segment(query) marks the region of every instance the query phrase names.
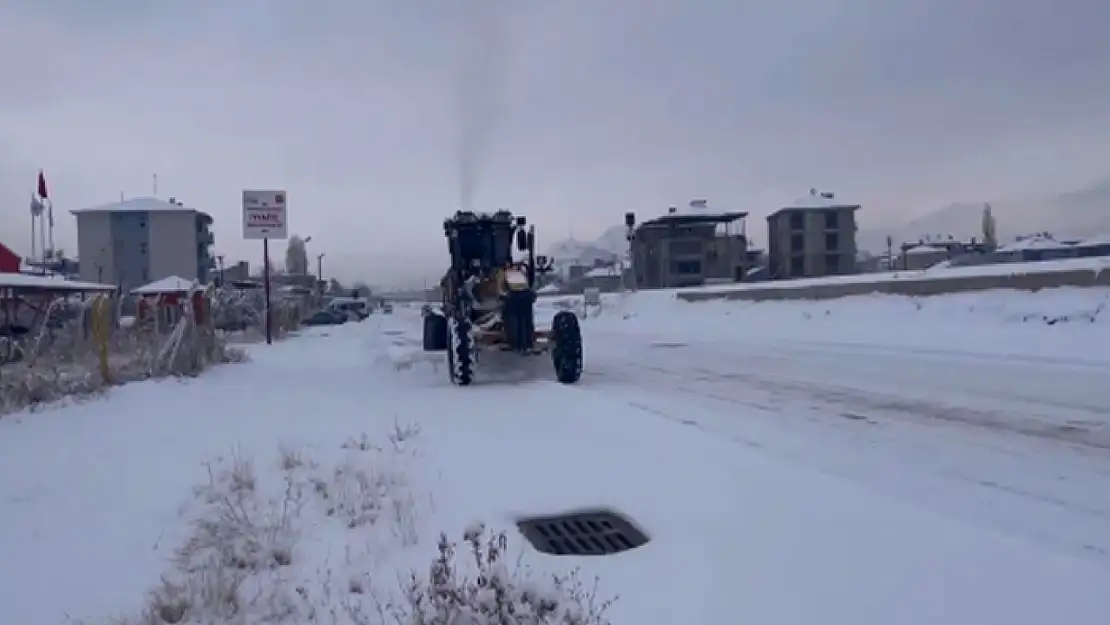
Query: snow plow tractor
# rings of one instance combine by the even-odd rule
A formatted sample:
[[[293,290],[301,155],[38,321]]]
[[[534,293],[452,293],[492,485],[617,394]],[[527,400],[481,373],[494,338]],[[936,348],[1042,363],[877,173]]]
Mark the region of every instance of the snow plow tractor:
[[[571,311],[559,311],[554,315],[550,329],[537,329],[535,319],[536,277],[552,270],[552,262],[535,254],[535,230],[524,218],[503,210],[489,215],[460,210],[442,224],[450,255],[450,267],[440,282],[443,304],[441,311],[428,306],[423,309],[423,345],[425,351],[445,351],[450,379],[456,385],[471,385],[480,354],[487,351],[505,352],[527,357],[547,354],[551,357],[557,381],[570,384],[579,381],[583,364],[581,333],[577,316]],[[523,258],[513,259],[514,245]]]

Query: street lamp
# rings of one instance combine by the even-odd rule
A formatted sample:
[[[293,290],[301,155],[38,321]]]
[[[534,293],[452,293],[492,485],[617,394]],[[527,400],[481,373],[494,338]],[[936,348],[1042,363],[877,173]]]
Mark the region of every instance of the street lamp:
[[[225,285],[225,276],[224,255],[221,254],[216,256],[218,266],[219,274],[219,285],[222,289]]]

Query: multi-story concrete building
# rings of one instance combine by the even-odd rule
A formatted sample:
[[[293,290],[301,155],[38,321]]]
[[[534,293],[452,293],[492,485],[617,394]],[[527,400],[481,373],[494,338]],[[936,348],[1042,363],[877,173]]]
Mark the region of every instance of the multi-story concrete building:
[[[215,240],[211,230],[212,218],[207,213],[186,207],[172,198],[168,201],[152,198],[135,198],[120,202],[72,211],[77,219],[80,276],[82,280],[119,285],[125,293],[137,287],[171,276],[207,283],[215,265],[210,249]]]
[[[643,223],[636,228],[632,246],[632,264],[636,285],[640,288],[668,288],[700,285],[712,280],[741,281],[746,271],[747,245],[744,222],[747,212],[680,214],[673,212]]]
[[[856,236],[857,227],[855,213],[861,206],[837,200],[833,193],[811,189],[809,196],[768,216],[768,255],[769,275],[770,279],[783,279],[856,273]]]

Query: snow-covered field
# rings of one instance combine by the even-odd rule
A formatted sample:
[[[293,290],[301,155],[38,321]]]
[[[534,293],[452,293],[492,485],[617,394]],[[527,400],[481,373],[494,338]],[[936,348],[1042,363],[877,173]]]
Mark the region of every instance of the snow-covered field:
[[[419,310],[408,308],[253,351],[254,362],[219,368],[194,381],[134,383],[96,401],[0,420],[0,602],[6,622],[34,625],[139,614],[151,589],[163,618],[204,603],[256,622],[386,623],[415,603],[409,570],[425,581],[442,530],[457,542],[480,521],[507,534],[508,565],[523,591],[546,598],[596,592],[596,603],[618,595],[603,617],[621,623],[899,624],[1104,623],[1110,604],[1110,317],[1101,312],[1110,290],[1076,289],[1023,293],[981,293],[917,299],[876,296],[819,302],[683,303],[658,292],[612,297],[585,321],[586,373],[577,387],[558,386],[547,366],[536,367],[535,379],[452,388],[439,361],[419,354]],[[544,556],[523,544],[513,529],[516,517],[593,506],[612,507],[632,517],[652,536],[647,546],[616,556],[580,558]],[[580,587],[549,577],[576,568]],[[471,570],[463,543],[459,574]]]

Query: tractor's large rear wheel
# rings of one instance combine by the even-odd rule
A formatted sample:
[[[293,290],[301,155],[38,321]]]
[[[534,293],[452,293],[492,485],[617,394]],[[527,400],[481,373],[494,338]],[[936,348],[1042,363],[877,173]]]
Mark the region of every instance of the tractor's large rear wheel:
[[[578,318],[572,311],[559,311],[553,319],[551,334],[551,353],[557,380],[562,383],[567,384],[575,383],[580,379],[583,367],[583,353],[581,333]]]
[[[476,345],[474,337],[471,331],[471,321],[464,319],[449,318],[447,322],[448,326],[447,349],[449,377],[455,385],[464,386],[471,384],[473,377],[476,352]]]

